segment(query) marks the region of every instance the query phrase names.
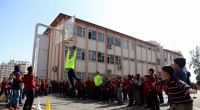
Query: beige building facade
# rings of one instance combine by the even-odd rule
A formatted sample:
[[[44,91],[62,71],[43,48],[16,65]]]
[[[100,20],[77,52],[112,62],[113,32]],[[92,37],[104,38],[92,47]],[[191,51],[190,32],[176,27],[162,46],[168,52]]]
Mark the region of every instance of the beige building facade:
[[[154,41],[144,41],[136,38],[104,27],[85,21],[76,18],[75,29],[75,41],[78,47],[77,51],[77,57],[75,69],[77,77],[81,78],[85,80],[88,77],[93,77],[95,72],[98,71],[103,75],[108,76],[124,75],[123,76],[130,74],[132,75],[139,74],[142,76],[148,74],[148,69],[153,68],[158,76],[161,77],[161,70],[162,66],[168,64],[172,64],[174,58],[183,56],[179,53],[169,50],[165,49],[158,43]],[[43,73],[46,78],[53,80],[67,79],[67,71],[64,70],[65,56],[67,51],[69,50],[70,46],[64,41],[60,43],[54,43],[60,40],[61,36],[62,35],[57,32],[48,29],[43,33],[48,39],[45,41],[49,43],[48,44],[47,53],[45,61],[46,65],[46,72]],[[51,26],[61,29],[65,28],[65,24],[66,20],[70,18],[70,16],[63,14],[59,14],[56,18],[52,23]]]

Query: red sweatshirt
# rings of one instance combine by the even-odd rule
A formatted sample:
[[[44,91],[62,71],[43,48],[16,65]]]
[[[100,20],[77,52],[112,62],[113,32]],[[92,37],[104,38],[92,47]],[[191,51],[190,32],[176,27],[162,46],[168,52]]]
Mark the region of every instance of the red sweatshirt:
[[[150,85],[149,90],[156,90],[156,87],[152,87],[154,86],[152,85],[155,81],[156,83],[156,78],[154,74],[152,74],[152,76],[151,74],[148,82],[149,87]]]
[[[42,83],[41,84],[41,89],[46,89],[47,87],[46,88],[46,83],[44,82]]]
[[[29,73],[25,75],[23,79],[24,85],[24,90],[33,90],[37,87],[36,86],[35,80],[33,74],[29,74]]]
[[[127,85],[126,88],[128,92],[133,91],[134,87],[133,89],[133,80],[132,79],[128,79],[127,81]]]
[[[7,89],[8,87],[8,81],[2,81],[1,88],[2,89]]]
[[[85,83],[87,91],[88,90],[89,90],[91,85],[91,81],[86,81]]]
[[[119,78],[116,82],[116,88],[120,88],[120,86],[122,83],[122,82]]]

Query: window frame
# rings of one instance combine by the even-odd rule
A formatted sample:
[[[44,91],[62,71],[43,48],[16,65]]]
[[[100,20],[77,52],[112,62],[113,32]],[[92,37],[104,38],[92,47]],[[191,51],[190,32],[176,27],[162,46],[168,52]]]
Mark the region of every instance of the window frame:
[[[121,45],[121,39],[116,37],[115,37],[114,41],[115,39],[114,43],[115,41],[115,46],[116,46],[120,47]]]
[[[129,44],[128,40],[123,40],[123,47],[124,49],[128,49],[129,48]]]
[[[88,53],[88,61],[96,62],[96,51],[89,50]],[[91,55],[91,59],[90,57]]]
[[[105,42],[105,37],[104,33],[98,32],[98,42]]]
[[[105,61],[105,54],[102,52],[98,52],[98,56],[97,54],[98,58],[97,61],[98,59],[98,62],[104,63]]]
[[[114,55],[108,54],[107,57],[107,63],[110,64],[114,64]]]
[[[85,28],[81,26],[77,26],[77,28],[76,35],[80,37],[85,37]],[[77,32],[79,31],[78,28],[81,28],[81,32]]]

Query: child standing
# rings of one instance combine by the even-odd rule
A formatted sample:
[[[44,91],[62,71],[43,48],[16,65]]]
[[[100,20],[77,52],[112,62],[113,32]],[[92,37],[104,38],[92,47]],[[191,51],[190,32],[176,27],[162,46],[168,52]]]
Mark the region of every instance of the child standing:
[[[174,71],[175,71],[173,67],[171,66],[166,66],[162,67],[162,72],[163,76],[166,80],[159,81],[155,84],[157,85],[161,85],[165,84],[167,85],[168,95],[173,101],[172,108],[171,106],[170,110],[192,110],[193,106],[193,101],[191,97],[190,98],[190,93],[191,93],[195,92],[191,89],[189,85],[188,85],[184,82],[178,78],[173,75]]]

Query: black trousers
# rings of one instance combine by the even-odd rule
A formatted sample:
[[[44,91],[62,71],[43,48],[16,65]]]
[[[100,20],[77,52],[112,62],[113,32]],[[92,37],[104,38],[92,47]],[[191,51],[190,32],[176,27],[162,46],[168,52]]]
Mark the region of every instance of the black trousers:
[[[123,102],[127,101],[127,92],[125,91],[123,91]]]
[[[34,90],[29,90],[25,91],[27,99],[26,100],[24,105],[23,110],[31,110],[34,100],[35,94]]]
[[[7,98],[7,89],[2,88],[0,92],[0,98],[3,93],[4,93]]]
[[[152,90],[150,93],[150,99],[151,97],[150,105],[152,110],[156,110],[160,110],[159,103],[157,95],[157,91],[156,90]],[[156,106],[156,109],[155,108]]]
[[[129,105],[131,105],[132,107],[133,103],[133,91],[129,91],[128,93],[129,101]]]
[[[101,86],[95,86],[95,98],[96,100],[100,100],[101,96]]]
[[[81,80],[77,78],[75,74],[74,69],[67,69],[68,71],[68,77],[72,86],[73,90],[74,88],[74,80],[75,78],[78,82],[79,81]]]
[[[162,91],[157,93],[159,97],[159,101],[160,103],[164,103],[164,100]]]

